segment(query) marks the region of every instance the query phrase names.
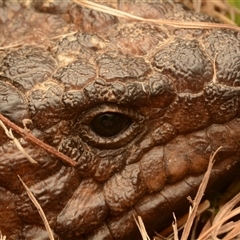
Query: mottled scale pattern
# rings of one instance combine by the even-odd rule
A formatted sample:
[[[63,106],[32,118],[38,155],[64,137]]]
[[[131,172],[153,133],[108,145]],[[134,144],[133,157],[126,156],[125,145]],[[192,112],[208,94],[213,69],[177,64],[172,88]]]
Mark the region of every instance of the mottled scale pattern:
[[[47,233],[37,210],[30,200],[17,175],[19,175],[32,192],[42,207],[56,239],[63,240],[82,239],[86,240],[142,239],[132,216],[140,215],[150,236],[172,223],[172,211],[179,217],[189,209],[188,196],[194,197],[206,169],[211,154],[222,145],[212,172],[208,190],[218,189],[239,174],[240,140],[240,31],[224,28],[188,28],[118,17],[81,6],[70,1],[18,1],[1,1],[0,6],[0,113],[22,128],[26,118],[31,120],[27,126],[33,135],[75,161],[76,167],[70,166],[13,131],[25,150],[38,164],[31,164],[0,128],[0,229],[8,240],[48,239]],[[145,18],[163,19],[190,22],[219,22],[206,15],[192,12],[182,5],[171,0],[140,2],[119,0],[106,5]],[[98,131],[100,119],[108,132]],[[107,135],[111,131],[119,128],[115,134]]]

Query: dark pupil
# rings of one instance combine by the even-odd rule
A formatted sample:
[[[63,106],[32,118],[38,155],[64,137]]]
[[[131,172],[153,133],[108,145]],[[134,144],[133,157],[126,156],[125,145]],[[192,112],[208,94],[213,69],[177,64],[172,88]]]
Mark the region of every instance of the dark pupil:
[[[111,137],[116,135],[121,132],[128,126],[131,124],[131,120],[126,116],[122,114],[118,113],[114,113],[108,112],[110,113],[104,113],[97,116],[91,121],[90,125],[93,131],[99,135],[103,137]]]

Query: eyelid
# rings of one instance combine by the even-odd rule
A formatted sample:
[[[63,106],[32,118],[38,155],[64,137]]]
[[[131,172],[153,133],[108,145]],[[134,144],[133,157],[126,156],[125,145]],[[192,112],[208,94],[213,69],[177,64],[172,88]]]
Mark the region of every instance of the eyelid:
[[[104,104],[98,105],[82,113],[77,119],[77,121],[73,129],[75,134],[77,133],[82,139],[84,141],[90,145],[99,148],[118,148],[123,146],[134,139],[138,135],[142,132],[144,132],[144,123],[145,119],[143,115],[136,109],[131,108],[114,104]],[[91,121],[97,116],[106,112],[119,113],[125,115],[131,119],[132,123],[122,132],[115,136],[111,137],[104,137],[100,136],[93,131],[90,126]]]

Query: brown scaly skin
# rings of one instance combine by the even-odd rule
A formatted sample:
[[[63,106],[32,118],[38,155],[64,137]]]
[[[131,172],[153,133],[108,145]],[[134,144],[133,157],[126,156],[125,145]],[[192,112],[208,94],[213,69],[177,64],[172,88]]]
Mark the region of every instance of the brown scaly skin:
[[[18,136],[23,147],[40,165],[33,165],[17,150],[15,146],[0,129],[0,229],[7,239],[47,239],[47,234],[37,211],[27,196],[17,176],[19,175],[34,194],[44,211],[56,238],[64,240],[77,239],[141,239],[132,215],[141,215],[149,234],[171,223],[173,211],[180,215],[188,209],[189,204],[186,198],[190,194],[193,198],[208,164],[210,154],[220,146],[224,147],[218,155],[211,177],[210,190],[221,186],[237,174],[240,168],[239,154],[240,132],[239,108],[240,100],[240,37],[239,32],[231,30],[182,29],[147,23],[125,20],[84,8],[68,2],[56,5],[50,5],[32,2],[29,6],[4,1],[0,6],[1,46],[18,45],[0,50],[0,113],[21,127],[24,119],[32,119],[31,133],[37,137],[70,157],[78,163],[76,168],[70,167],[55,157]],[[191,21],[214,21],[210,17],[185,10],[182,6],[171,2],[148,4],[137,4],[120,2],[115,7],[143,17],[173,19]],[[107,130],[99,131],[99,116],[106,112],[102,119],[107,118]],[[75,31],[77,32],[64,37],[55,37]],[[111,116],[117,116],[117,120],[112,122]]]

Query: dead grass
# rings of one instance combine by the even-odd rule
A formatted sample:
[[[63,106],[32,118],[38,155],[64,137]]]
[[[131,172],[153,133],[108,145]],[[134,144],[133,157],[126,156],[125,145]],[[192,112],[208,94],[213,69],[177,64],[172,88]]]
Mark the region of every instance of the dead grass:
[[[194,29],[192,28],[203,29],[214,29],[212,28],[230,29],[240,31],[240,28],[234,24],[215,23],[211,22],[188,22],[172,20],[164,19],[148,19],[133,15],[129,13],[103,5],[91,1],[85,0],[73,0],[73,2],[81,6],[88,8],[93,9],[97,11],[106,13],[120,18],[124,18],[133,19],[146,22],[158,24],[162,24],[175,27],[178,28],[183,28],[187,29],[189,28]]]
[[[53,232],[52,231],[50,227],[49,223],[43,210],[41,206],[38,202],[36,198],[35,198],[33,194],[27,186],[23,181],[19,175],[18,177],[25,189],[27,193],[29,198],[37,209],[42,220],[44,224],[46,230],[48,234],[50,240],[54,240]]]
[[[45,143],[30,133],[28,129],[19,127],[7,118],[0,114],[0,125],[4,130],[7,136],[12,140],[13,140],[18,149],[27,157],[30,162],[37,163],[37,162],[30,157],[21,146],[21,145],[17,139],[13,136],[12,131],[13,130],[17,133],[21,135],[24,139],[41,148],[45,150],[49,153],[52,154],[71,166],[74,167],[78,164],[77,163],[66,155],[60,152],[51,146]],[[26,123],[27,120],[32,121],[28,119],[24,119]],[[6,126],[10,127],[9,131]]]
[[[214,17],[219,18],[223,23],[236,25],[240,25],[240,9],[236,6],[240,6],[239,2],[240,2],[239,0],[215,0],[208,1],[210,0],[174,0],[183,3],[187,6],[194,11],[198,12],[202,12]]]
[[[214,217],[210,216],[206,223],[202,228],[198,236],[196,236],[196,220],[205,210],[209,209],[210,204],[207,200],[202,204],[200,204],[208,183],[216,154],[221,148],[220,146],[214,153],[210,158],[208,168],[199,187],[198,191],[194,200],[189,199],[191,205],[190,206],[188,215],[184,216],[183,219],[177,220],[173,212],[172,233],[166,237],[167,232],[169,234],[170,226],[159,234],[154,237],[153,240],[204,240],[208,239],[219,240],[227,240],[240,239],[240,220],[231,220],[235,217],[240,215],[240,207],[238,206],[240,203],[240,193],[239,193],[224,205],[218,209],[218,213]],[[140,216],[134,218],[136,223],[142,236],[142,240],[150,240],[144,225],[143,221]],[[179,233],[181,230],[181,237],[179,237]],[[221,235],[221,238],[218,236]]]
[[[163,231],[162,230],[162,234],[166,234],[171,227],[173,233],[166,237],[158,235],[154,236],[154,240],[161,240],[165,239],[170,240],[179,240],[178,231],[182,229],[182,224],[188,217],[188,219],[184,225],[184,229],[180,240],[195,239],[201,240],[212,239],[221,239],[217,237],[222,233],[221,240],[227,240],[240,239],[240,220],[235,222],[230,219],[240,214],[240,207],[235,208],[240,202],[240,192],[237,195],[220,208],[218,214],[214,216],[209,216],[209,219],[203,227],[201,232],[198,237],[195,235],[196,223],[194,226],[194,219],[196,219],[198,215],[196,210],[202,205],[198,205],[202,199],[201,194],[196,196],[195,200],[193,202],[193,209],[191,208],[188,216],[189,217],[185,216],[181,219],[177,221],[173,214],[174,220],[174,224]],[[223,23],[235,25],[238,23],[237,20],[240,15],[240,10],[235,6],[230,5],[227,1],[223,0],[214,1],[194,0],[179,0],[179,2],[182,2],[186,5],[191,9],[197,12],[203,12],[209,15],[220,19]],[[144,239],[151,239],[146,235],[146,231],[143,224],[142,219],[138,216],[138,223],[141,219],[141,225],[137,224]],[[207,183],[206,179],[203,179],[202,186]],[[189,236],[190,232],[193,232],[192,236]],[[177,228],[178,223],[181,227]],[[210,211],[214,214],[215,211]],[[214,217],[213,221],[210,219]],[[225,235],[223,238],[223,233]]]
[[[6,236],[3,236],[1,230],[0,232],[0,240],[6,240]]]

